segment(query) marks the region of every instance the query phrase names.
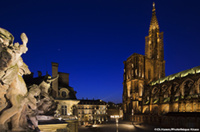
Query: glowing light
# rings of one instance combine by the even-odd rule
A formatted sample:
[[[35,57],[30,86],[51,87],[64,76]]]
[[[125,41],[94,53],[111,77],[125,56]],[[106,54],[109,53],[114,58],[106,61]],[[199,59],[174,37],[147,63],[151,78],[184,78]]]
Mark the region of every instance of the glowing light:
[[[109,117],[113,118],[117,119],[115,118],[120,118],[120,116],[118,115],[112,115]]]
[[[155,2],[153,2],[153,8],[155,8]]]

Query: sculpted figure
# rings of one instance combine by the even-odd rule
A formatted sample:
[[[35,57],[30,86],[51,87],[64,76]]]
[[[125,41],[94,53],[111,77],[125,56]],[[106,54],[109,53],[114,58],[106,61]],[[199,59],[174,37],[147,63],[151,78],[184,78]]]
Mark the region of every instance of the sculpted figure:
[[[43,114],[49,115],[54,114],[55,109],[56,111],[57,105],[54,101],[54,100],[49,94],[49,88],[52,86],[50,85],[51,83],[52,82],[58,78],[58,76],[54,78],[51,78],[51,76],[46,76],[45,82],[44,80],[39,86],[40,90],[41,88],[40,101],[38,105],[38,110],[40,110],[42,115]]]
[[[41,91],[39,87],[40,86],[33,84],[35,85],[30,86],[30,88],[26,99],[25,99],[27,103],[26,102],[26,107],[25,112],[26,110],[24,117],[25,115],[24,120],[25,118],[25,123],[27,122],[27,126],[36,132],[40,131],[39,130],[38,125],[38,119],[37,121],[36,115],[38,115],[38,112],[37,105],[39,101],[36,97],[38,97],[40,95]],[[29,121],[28,123],[27,121],[28,119]]]
[[[0,124],[0,130],[6,130],[8,129],[6,123],[10,120],[11,120],[12,128],[13,131],[19,131],[23,130],[19,125],[19,121],[21,116],[21,112],[26,102],[25,100],[24,102],[27,92],[27,88],[25,83],[22,77],[22,75],[26,74],[30,74],[28,67],[23,61],[21,57],[22,54],[27,52],[28,49],[27,46],[28,39],[25,33],[21,33],[21,37],[23,44],[21,45],[18,43],[13,44],[14,37],[7,30],[0,28],[0,94],[1,92],[0,98],[1,102],[0,107],[1,107]],[[12,107],[7,108],[7,103],[5,99],[5,96],[9,101]]]
[[[27,87],[22,76],[26,74],[30,74],[30,71],[27,65],[23,61],[21,57],[22,54],[26,53],[28,49],[27,46],[28,39],[25,33],[22,33],[20,37],[23,43],[24,44],[14,43],[13,45],[14,38],[11,33],[4,29],[0,27],[0,132],[9,130],[16,131],[24,131],[28,128],[35,131],[40,131],[38,127],[38,121],[36,115],[42,114],[51,115],[53,114],[57,107],[57,103],[55,103],[53,98],[49,95],[48,91],[51,85],[51,82],[59,77],[51,78],[51,76],[47,76],[46,80],[42,82],[39,86],[35,84],[31,86],[28,93]],[[11,123],[11,126],[7,125]]]

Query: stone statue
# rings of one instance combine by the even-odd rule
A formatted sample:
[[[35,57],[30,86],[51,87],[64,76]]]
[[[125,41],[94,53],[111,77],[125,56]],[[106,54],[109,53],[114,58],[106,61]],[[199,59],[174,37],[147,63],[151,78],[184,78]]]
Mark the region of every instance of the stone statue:
[[[21,118],[21,119],[20,123],[21,121],[22,126],[25,126],[32,130],[39,131],[38,124],[38,119],[37,121],[36,115],[38,115],[38,112],[37,105],[39,101],[36,97],[38,97],[40,95],[41,91],[38,85],[36,85],[34,84],[29,87],[29,91],[26,98],[25,99],[26,105],[25,105],[23,113],[24,113]]]
[[[21,33],[21,37],[23,44],[21,45],[18,43],[13,44],[14,37],[6,30],[2,28],[0,28],[0,83],[0,91],[1,95],[0,96],[1,102],[0,107],[1,105],[0,125],[0,129],[2,130],[6,130],[8,129],[6,123],[10,120],[11,120],[12,128],[13,131],[20,131],[24,129],[19,126],[19,121],[21,116],[21,112],[26,102],[25,97],[27,93],[27,88],[25,83],[21,75],[30,74],[28,67],[23,61],[21,57],[22,54],[27,52],[28,49],[27,46],[28,39],[25,33]],[[6,99],[10,101],[11,107],[7,108],[5,108],[9,105],[7,105]]]
[[[39,85],[39,87],[41,90],[40,98],[40,102],[38,104],[38,110],[43,112],[41,114],[47,115],[51,115],[55,114],[55,110],[57,109],[57,103],[55,103],[53,98],[49,95],[49,89],[51,85],[50,86],[51,82],[52,82],[57,79],[58,79],[58,76],[54,78],[51,78],[51,76],[46,75],[46,79]]]
[[[54,112],[57,107],[57,105],[54,101],[54,100],[50,95],[49,97],[48,91],[51,85],[51,82],[58,78],[59,77],[53,78],[50,77],[52,76],[48,76],[42,83],[38,85],[34,84],[28,87],[29,90],[26,97],[24,98],[25,104],[25,106],[22,112],[23,114],[21,117],[20,124],[29,131],[40,132],[40,130],[38,127],[38,121],[37,117],[41,115],[45,115],[46,114],[51,113],[51,115],[54,115]]]
[[[23,43],[24,44],[15,43],[13,44],[14,39],[13,35],[6,30],[0,27],[0,132],[9,130],[16,131],[32,131],[39,132],[38,124],[37,115],[54,115],[57,108],[57,103],[55,103],[53,98],[49,94],[49,89],[51,86],[51,82],[59,77],[52,78],[47,75],[45,80],[39,85],[34,84],[30,86],[28,90],[24,80],[21,76],[31,73],[27,65],[23,61],[21,57],[22,54],[26,53],[28,49],[27,46],[28,39],[25,33],[22,33],[20,37]]]
[[[37,109],[37,105],[38,101],[35,97],[39,96],[41,92],[41,91],[38,86],[38,85],[33,84],[32,86],[31,84],[27,97],[26,96],[27,101],[26,99],[27,104],[31,109],[36,110]]]

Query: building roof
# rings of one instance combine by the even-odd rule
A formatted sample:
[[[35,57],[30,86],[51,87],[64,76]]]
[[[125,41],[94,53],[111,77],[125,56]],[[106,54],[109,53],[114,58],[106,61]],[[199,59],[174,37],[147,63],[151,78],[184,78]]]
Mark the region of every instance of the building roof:
[[[139,56],[143,56],[144,58],[144,55],[136,53],[134,53],[128,57],[127,60],[127,61],[131,59],[133,58],[131,57]]]
[[[196,66],[198,67],[194,67],[190,69],[179,72],[165,77],[163,78],[157,79],[159,80],[153,81],[149,84],[152,86],[153,86],[157,84],[160,84],[166,81],[171,81],[175,79],[176,78],[180,78],[188,76],[189,74],[192,75],[190,74],[195,74],[200,73],[200,66]]]

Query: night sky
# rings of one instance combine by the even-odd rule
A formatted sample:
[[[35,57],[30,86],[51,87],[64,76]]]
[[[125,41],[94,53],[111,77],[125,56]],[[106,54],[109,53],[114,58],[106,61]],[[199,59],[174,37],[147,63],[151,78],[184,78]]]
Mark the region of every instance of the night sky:
[[[37,71],[42,71],[43,75],[48,71],[51,75],[51,62],[55,62],[59,63],[59,71],[69,73],[69,83],[77,93],[77,99],[87,98],[90,99],[101,99],[105,101],[111,101],[118,103],[122,102],[123,83],[123,63],[131,54],[135,53],[144,54],[145,44],[145,36],[147,36],[152,12],[152,6],[153,0],[6,0],[1,1],[0,16],[0,27],[4,28],[11,32],[15,38],[15,42],[21,42],[20,35],[24,31],[29,39],[28,45],[29,51],[23,55],[24,62],[28,65],[30,70],[37,76]],[[160,28],[164,33],[164,53],[166,64],[166,75],[173,74],[200,65],[200,0],[155,0],[156,8],[156,12]]]

